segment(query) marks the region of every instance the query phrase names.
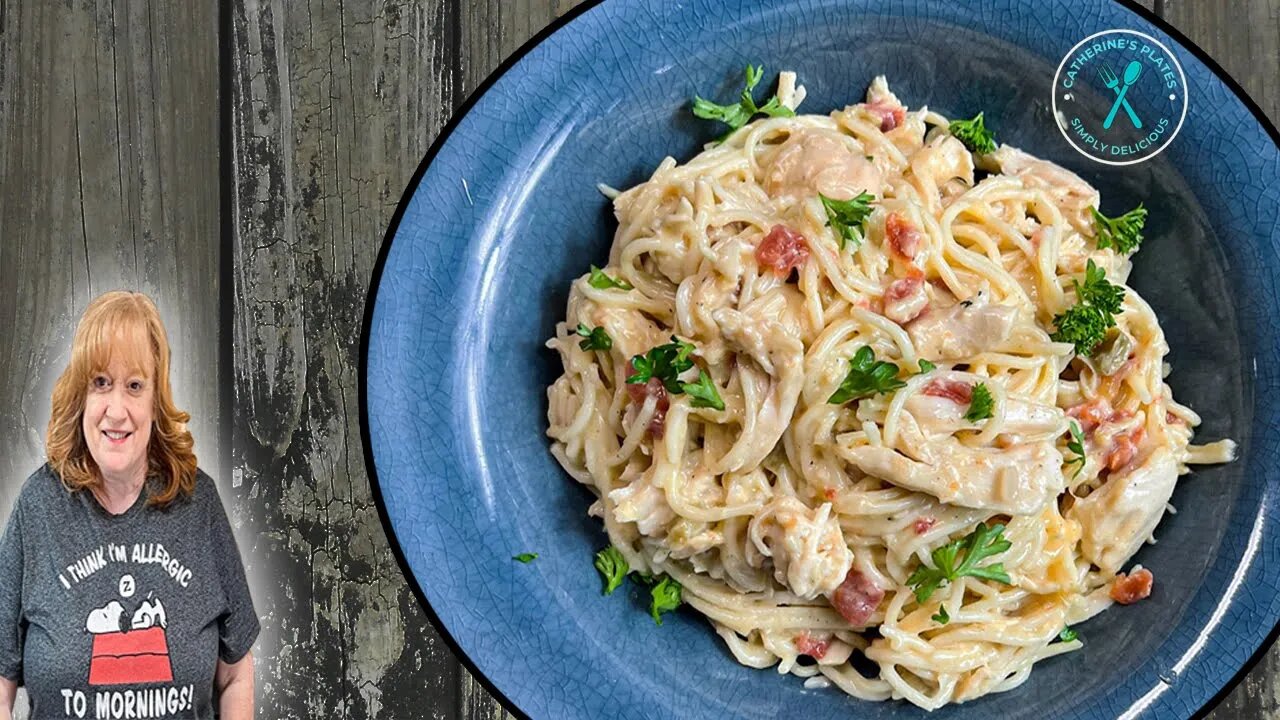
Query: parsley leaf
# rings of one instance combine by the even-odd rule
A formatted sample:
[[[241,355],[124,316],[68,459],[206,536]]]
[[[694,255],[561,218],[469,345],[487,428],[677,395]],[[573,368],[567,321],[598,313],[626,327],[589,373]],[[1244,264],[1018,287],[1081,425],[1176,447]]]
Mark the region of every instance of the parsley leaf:
[[[920,374],[928,373],[936,369],[936,365],[933,363],[925,359],[920,359],[918,362]]]
[[[610,546],[596,553],[594,565],[605,581],[604,595],[610,595],[620,586],[626,577],[629,570],[629,565],[626,559],[616,547]]]
[[[1063,642],[1071,642],[1078,639],[1078,632],[1068,626],[1065,626],[1058,636],[1058,639]]]
[[[607,289],[614,288],[626,291],[632,290],[633,286],[621,278],[615,279],[604,273],[601,269],[594,265],[591,265],[589,283],[593,288],[600,289]]]
[[[828,404],[843,404],[851,400],[870,397],[876,394],[889,392],[905,386],[905,382],[897,379],[899,369],[895,364],[883,361],[875,361],[872,349],[868,346],[862,346],[850,361],[851,368],[837,391],[828,398]]]
[[[612,339],[603,327],[589,328],[584,324],[579,323],[575,331],[577,335],[587,338],[579,343],[580,348],[584,350],[602,350],[606,351],[612,349]]]
[[[1097,208],[1090,208],[1095,224],[1095,235],[1097,247],[1101,249],[1114,247],[1119,253],[1126,254],[1134,252],[1138,249],[1143,239],[1142,233],[1148,213],[1141,202],[1135,209],[1115,218],[1108,218],[1100,213]]]
[[[628,377],[627,384],[645,384],[651,378],[659,379],[669,393],[678,394],[684,392],[682,385],[677,379],[678,375],[693,367],[693,361],[689,358],[695,348],[693,344],[678,340],[675,336],[671,336],[671,343],[654,347],[644,355],[636,355],[630,361],[635,373]]]
[[[827,226],[833,227],[840,249],[844,250],[847,243],[852,242],[856,250],[863,240],[863,227],[872,210],[869,203],[875,200],[875,196],[864,192],[849,200],[836,200],[819,193],[820,198],[827,215]]]
[[[1003,537],[1004,525],[981,523],[965,537],[934,549],[931,554],[934,567],[923,565],[916,569],[908,579],[907,584],[913,586],[915,596],[918,603],[924,603],[940,586],[964,576],[997,581],[1006,584],[1011,584],[1011,580],[999,562],[983,566],[977,564],[984,559],[1005,552],[1011,547],[1011,543]],[[957,563],[957,559],[962,551],[964,558]]]
[[[940,606],[938,613],[931,616],[931,619],[940,624],[945,625],[949,623],[950,618],[945,606]]]
[[[968,422],[975,422],[993,417],[993,399],[989,390],[984,383],[979,383],[973,386],[970,405],[964,417]]]
[[[1090,259],[1087,264],[1084,286],[1074,279],[1078,301],[1076,305],[1054,318],[1055,331],[1050,335],[1053,340],[1075,344],[1077,354],[1089,355],[1103,339],[1107,330],[1116,325],[1115,315],[1120,313],[1125,293],[1124,289],[1106,280],[1104,271]]]
[[[1075,464],[1079,465],[1073,474],[1072,479],[1076,479],[1085,466],[1086,462],[1086,454],[1083,445],[1083,436],[1080,428],[1076,422],[1072,421],[1069,426],[1069,432],[1071,439],[1067,444],[1068,449],[1077,454],[1076,457],[1071,458],[1066,461],[1067,466]]]
[[[725,406],[712,380],[705,370],[700,369],[698,382],[692,383],[680,383],[680,389],[691,397],[691,403],[693,407],[706,407],[723,411]]]
[[[673,611],[682,603],[682,587],[679,582],[668,576],[663,579],[651,588],[651,598],[650,613],[657,625],[662,626],[661,613]]]
[[[952,120],[949,124],[949,133],[963,144],[969,151],[981,154],[991,154],[996,148],[992,132],[985,126],[982,112],[970,120]]]
[[[724,122],[731,129],[718,141],[723,141],[729,135],[749,122],[754,115],[762,114],[774,117],[794,117],[794,111],[781,104],[776,94],[768,99],[763,106],[758,106],[753,97],[752,92],[763,76],[763,67],[748,65],[745,71],[745,86],[738,103],[730,105],[720,105],[698,96],[694,98],[692,108],[693,114],[699,118]]]
[[[1105,272],[1090,259],[1087,264],[1084,286],[1080,285],[1078,280],[1073,281],[1079,300],[1091,304],[1112,315],[1120,313],[1125,295],[1124,288],[1113,284],[1105,279]]]
[[[1055,329],[1051,336],[1054,341],[1073,343],[1078,354],[1089,355],[1104,336],[1106,331],[1115,322],[1112,318],[1098,308],[1084,304],[1079,304],[1054,318]]]
[[[512,559],[527,564],[538,558],[538,553],[523,553],[518,555],[513,556]]]

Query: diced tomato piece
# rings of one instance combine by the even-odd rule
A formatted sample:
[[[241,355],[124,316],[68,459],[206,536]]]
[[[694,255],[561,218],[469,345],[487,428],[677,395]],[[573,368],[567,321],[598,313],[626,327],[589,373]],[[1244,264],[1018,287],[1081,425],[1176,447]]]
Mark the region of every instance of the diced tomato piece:
[[[885,590],[878,586],[869,578],[857,570],[851,569],[842,583],[829,597],[833,606],[851,625],[864,628],[877,609],[885,594]]]
[[[1083,432],[1089,432],[1111,418],[1114,412],[1109,402],[1104,397],[1098,397],[1087,402],[1070,407],[1066,411],[1067,416],[1080,420]]]
[[[661,381],[655,378],[650,378],[645,384],[627,384],[626,389],[633,403],[638,406],[643,404],[647,398],[651,396],[656,398],[656,407],[647,429],[654,437],[661,438],[663,434],[665,423],[665,415],[669,408],[669,400],[666,390]]]
[[[937,523],[937,519],[930,516],[921,516],[916,519],[913,524],[913,529],[917,535],[923,535]]]
[[[821,639],[812,637],[808,632],[803,632],[795,637],[795,644],[798,652],[818,660],[822,659],[830,647],[831,643],[831,638]]]
[[[1113,445],[1105,460],[1107,469],[1112,473],[1122,469],[1132,462],[1137,453],[1139,445],[1145,437],[1145,427],[1139,426],[1129,433],[1120,435],[1113,439]]]
[[[972,386],[965,382],[943,379],[936,379],[927,384],[921,391],[924,395],[949,399],[959,404],[966,405],[972,401]]]
[[[829,501],[835,501],[838,495],[837,489],[833,487],[828,487],[823,490],[823,494],[825,498]]]
[[[1110,591],[1110,597],[1118,603],[1128,605],[1150,596],[1154,580],[1152,572],[1144,568],[1127,575],[1123,573],[1118,573]]]
[[[909,277],[892,282],[886,289],[883,298],[885,316],[900,324],[904,324],[914,319],[924,312],[928,306],[928,298],[923,277]]]
[[[864,105],[870,113],[879,119],[881,132],[886,132],[890,131],[901,125],[905,118],[905,108],[883,99]]]
[[[923,242],[923,237],[920,231],[898,213],[894,212],[888,214],[885,221],[886,239],[891,251],[902,258],[909,261],[914,260]]]
[[[807,261],[809,254],[807,241],[803,235],[780,224],[773,227],[756,248],[756,257],[759,265],[771,268],[777,275],[785,277],[790,274],[792,269],[800,267]]]

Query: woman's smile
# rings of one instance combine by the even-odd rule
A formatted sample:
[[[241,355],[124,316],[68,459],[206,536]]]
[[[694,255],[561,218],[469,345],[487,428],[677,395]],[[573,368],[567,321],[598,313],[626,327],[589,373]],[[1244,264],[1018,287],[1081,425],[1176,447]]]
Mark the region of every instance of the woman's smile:
[[[89,451],[105,481],[128,488],[144,479],[148,470],[148,449],[154,412],[154,395],[151,382],[155,372],[154,363],[149,357],[133,362],[125,360],[129,348],[146,347],[144,337],[120,337],[107,365],[92,376],[84,403],[83,431]]]
[[[123,445],[128,438],[133,434],[132,432],[103,430],[102,433],[111,445],[116,446]]]

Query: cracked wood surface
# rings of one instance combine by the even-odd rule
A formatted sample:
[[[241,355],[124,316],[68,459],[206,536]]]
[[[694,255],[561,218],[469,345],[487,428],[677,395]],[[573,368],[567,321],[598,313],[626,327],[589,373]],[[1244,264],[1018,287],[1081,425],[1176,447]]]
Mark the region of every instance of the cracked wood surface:
[[[257,644],[259,718],[506,718],[505,712],[459,664],[427,621],[393,560],[372,503],[359,436],[356,376],[359,328],[370,271],[386,226],[414,169],[455,108],[511,51],[576,4],[575,0],[310,0],[231,0],[231,147],[218,148],[217,2],[0,1],[0,331],[9,379],[1,386],[0,423],[12,442],[1,459],[0,514],[5,517],[20,480],[41,460],[51,384],[66,360],[73,321],[91,296],[122,284],[144,289],[160,303],[174,346],[174,384],[180,403],[191,411],[202,464],[218,481],[241,542],[264,631]],[[1196,41],[1240,82],[1274,122],[1280,114],[1280,0],[1148,0],[1144,3]],[[1274,648],[1210,718],[1280,720],[1280,651]],[[233,317],[219,321],[218,152],[230,153],[234,177],[232,201]],[[234,383],[233,410],[218,407],[222,381]],[[232,367],[220,367],[216,346],[233,342]],[[230,445],[231,467],[220,467],[218,447]],[[229,417],[235,430],[226,438],[216,418]]]
[[[233,290],[233,462],[241,488],[236,509],[263,530],[245,553],[263,591],[254,596],[266,621],[258,646],[260,715],[284,718],[442,718],[452,716],[458,700],[459,667],[425,618],[389,550],[366,476],[359,426],[358,345],[365,295],[380,241],[404,187],[451,107],[454,78],[442,29],[451,21],[444,2],[248,1],[232,4],[231,55]]]

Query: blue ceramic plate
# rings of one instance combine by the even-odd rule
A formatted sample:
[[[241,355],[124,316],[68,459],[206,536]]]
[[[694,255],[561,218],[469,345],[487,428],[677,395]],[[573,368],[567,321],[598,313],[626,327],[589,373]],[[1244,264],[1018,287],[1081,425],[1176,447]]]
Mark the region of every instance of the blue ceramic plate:
[[[1157,311],[1169,338],[1175,395],[1205,416],[1200,438],[1234,437],[1243,451],[1238,463],[1199,470],[1179,484],[1171,515],[1136,559],[1156,572],[1158,591],[1147,601],[1105,613],[1081,627],[1084,650],[1041,663],[1021,689],[938,711],[936,718],[1183,718],[1201,711],[1237,679],[1280,620],[1280,525],[1278,508],[1280,313],[1277,283],[1279,160],[1275,130],[1186,44],[1122,5],[1082,0],[989,0],[981,3],[766,0],[609,0],[574,15],[525,49],[477,93],[432,148],[404,197],[382,250],[365,326],[364,429],[370,472],[407,576],[457,650],[509,704],[536,718],[921,717],[906,703],[863,703],[834,690],[804,690],[799,679],[737,665],[703,618],[687,609],[655,628],[636,589],[603,598],[591,554],[606,542],[598,521],[586,517],[589,495],[563,472],[548,453],[545,388],[560,372],[557,357],[542,346],[563,314],[570,280],[606,259],[613,229],[611,210],[595,183],[624,188],[643,180],[667,153],[685,160],[718,131],[687,112],[690,96],[734,97],[745,62],[796,71],[810,92],[802,110],[822,113],[860,99],[874,74],[884,73],[904,102],[961,118],[983,110],[1001,140],[1067,165],[1100,188],[1109,208],[1124,209],[1144,200],[1152,215],[1132,282]],[[1053,125],[1048,93],[1058,62],[1080,39],[1110,27],[1148,32],[1174,51],[1186,70],[1191,105],[1179,137],[1158,158],[1127,168],[1104,167],[1075,153]],[[541,556],[528,566],[510,558],[527,550]]]

